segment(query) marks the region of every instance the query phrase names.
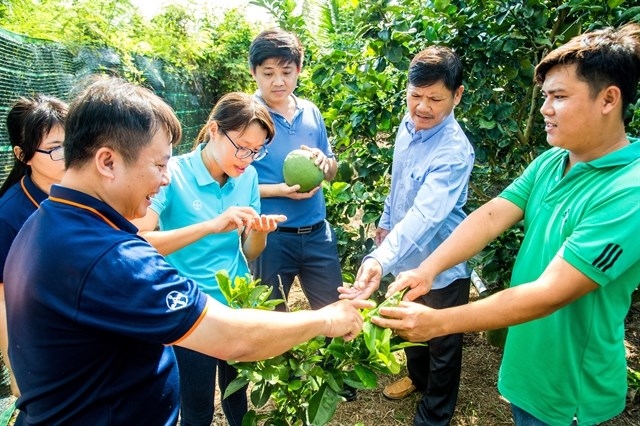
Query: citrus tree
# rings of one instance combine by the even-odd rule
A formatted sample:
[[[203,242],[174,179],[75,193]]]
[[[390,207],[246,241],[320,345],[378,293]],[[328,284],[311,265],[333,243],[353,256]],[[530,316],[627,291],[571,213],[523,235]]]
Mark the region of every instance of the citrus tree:
[[[465,93],[456,114],[475,148],[477,160],[471,179],[468,210],[472,210],[496,195],[523,170],[530,161],[547,148],[539,107],[541,103],[540,90],[533,83],[533,68],[546,53],[579,33],[605,26],[618,26],[630,21],[640,21],[640,7],[623,0],[595,2],[588,0],[436,0],[432,1],[416,0],[305,0],[300,10],[316,17],[302,22],[295,14],[292,0],[254,0],[252,4],[261,5],[274,12],[280,26],[297,32],[312,54],[301,77],[300,94],[314,101],[320,108],[330,129],[341,165],[337,180],[325,187],[330,220],[337,226],[345,281],[352,281],[364,254],[371,250],[370,228],[378,221],[388,186],[394,135],[404,110],[404,93],[408,65],[413,55],[428,45],[448,45],[459,54],[465,66]],[[491,286],[502,287],[508,279],[523,230],[515,228],[490,245],[474,262]],[[628,121],[629,132],[637,134],[640,130],[640,103],[632,106]]]

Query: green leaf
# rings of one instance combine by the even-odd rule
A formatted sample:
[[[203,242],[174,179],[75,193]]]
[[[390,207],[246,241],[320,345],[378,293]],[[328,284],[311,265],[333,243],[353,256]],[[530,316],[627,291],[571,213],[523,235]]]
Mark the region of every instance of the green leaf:
[[[478,120],[478,124],[481,129],[483,129],[487,130],[495,128],[496,124],[496,122],[492,120],[486,120],[482,118],[479,118]]]
[[[228,273],[226,270],[220,270],[215,273],[215,277],[217,281],[219,287],[228,304],[230,304],[233,299],[230,281]]]
[[[324,383],[316,393],[314,394],[309,403],[308,412],[308,423],[315,426],[321,426],[327,424],[333,417],[337,408],[338,402],[340,402],[342,398],[325,383]]]
[[[269,400],[271,394],[272,388],[267,382],[263,382],[255,385],[254,386],[250,394],[250,398],[253,405],[258,408],[263,407]]]
[[[248,410],[243,417],[242,422],[242,426],[257,426],[258,424],[258,418],[257,414],[255,410]]]
[[[376,388],[378,380],[377,379],[377,375],[370,369],[362,365],[355,365],[354,370],[365,388],[372,389]]]
[[[244,377],[238,376],[228,385],[223,396],[223,399],[228,397],[228,396],[241,389],[248,385],[250,383],[249,380]]]

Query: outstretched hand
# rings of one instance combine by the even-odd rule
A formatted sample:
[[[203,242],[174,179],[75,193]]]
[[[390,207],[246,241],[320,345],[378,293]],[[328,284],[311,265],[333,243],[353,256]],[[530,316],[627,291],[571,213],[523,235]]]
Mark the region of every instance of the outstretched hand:
[[[360,267],[357,274],[356,279],[352,286],[347,287],[343,286],[338,287],[339,295],[339,299],[368,299],[379,287],[382,276],[382,268],[379,262],[373,258],[367,258]]]
[[[335,302],[320,309],[318,311],[327,322],[327,328],[325,334],[328,337],[343,337],[345,341],[353,340],[359,334],[362,329],[363,323],[363,318],[359,311],[361,309],[370,309],[376,306],[373,301],[359,300],[349,301],[345,300]]]
[[[213,229],[211,233],[221,233],[228,232],[236,228],[240,234],[246,227],[250,228],[255,222],[259,222],[261,219],[257,212],[253,208],[236,206],[237,207],[230,207],[218,216],[210,220]]]
[[[386,297],[389,297],[398,291],[404,290],[406,288],[410,288],[405,294],[403,300],[411,301],[429,292],[432,286],[432,280],[429,279],[418,273],[419,272],[415,269],[403,272],[398,275],[395,281],[389,285],[386,293]]]
[[[275,231],[277,228],[278,224],[287,220],[287,217],[284,215],[266,215],[262,214],[264,215],[260,215],[259,219],[254,221],[251,225],[251,228],[253,231],[267,233]]]
[[[425,342],[442,334],[438,332],[436,310],[414,302],[401,301],[397,307],[381,307],[379,310],[379,316],[375,316],[370,320],[378,326],[391,329],[399,336],[405,340],[412,342]]]

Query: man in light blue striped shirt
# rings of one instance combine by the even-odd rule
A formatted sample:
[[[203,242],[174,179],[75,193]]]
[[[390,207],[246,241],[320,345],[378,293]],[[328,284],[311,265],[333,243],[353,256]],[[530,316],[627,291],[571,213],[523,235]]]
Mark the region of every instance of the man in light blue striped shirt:
[[[402,271],[415,268],[444,241],[466,216],[463,209],[467,199],[468,183],[474,160],[473,148],[454,116],[453,109],[459,104],[464,88],[462,84],[462,65],[455,52],[443,47],[431,47],[422,51],[412,60],[408,74],[407,101],[408,112],[400,125],[395,142],[390,193],[384,202],[384,209],[375,235],[376,249],[364,259],[353,287],[340,289],[343,298],[367,298],[378,288],[382,277],[389,273],[396,275]],[[425,393],[417,409],[414,426],[448,425],[453,415],[457,398],[462,358],[462,333],[429,340],[428,346],[406,348],[408,376],[384,388],[384,395],[392,399],[401,399],[417,389]],[[443,308],[467,303],[469,298],[470,270],[466,263],[461,263],[439,275],[433,284],[432,290],[417,301],[434,308]]]

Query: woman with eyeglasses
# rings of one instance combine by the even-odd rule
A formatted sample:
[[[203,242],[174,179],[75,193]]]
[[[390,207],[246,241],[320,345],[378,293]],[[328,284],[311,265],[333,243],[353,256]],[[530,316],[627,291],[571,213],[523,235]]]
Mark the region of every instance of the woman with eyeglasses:
[[[192,152],[171,159],[169,166],[170,183],[157,194],[150,194],[151,204],[145,217],[134,221],[140,232],[181,274],[196,281],[205,293],[226,304],[214,275],[219,270],[227,270],[231,279],[237,276],[244,277],[249,271],[247,261],[256,258],[265,247],[267,234],[277,228],[277,224],[287,219],[280,215],[259,215],[260,199],[257,174],[251,163],[267,155],[267,144],[274,137],[275,128],[268,110],[250,95],[234,92],[223,96],[213,109],[207,122],[198,135]],[[213,419],[216,370],[221,394],[237,375],[235,368],[218,359],[176,346],[175,351],[180,372],[181,426],[210,425]],[[222,407],[230,426],[240,426],[247,409],[246,389],[236,392],[222,401]]]
[[[62,146],[64,138],[64,127],[68,106],[64,101],[47,95],[39,94],[30,97],[20,97],[9,110],[6,121],[6,127],[14,158],[14,163],[12,169],[0,188],[0,346],[5,364],[10,371],[11,389],[14,396],[19,396],[19,390],[11,371],[7,352],[8,346],[6,320],[6,308],[4,296],[4,280],[3,273],[5,261],[10,247],[16,235],[26,220],[48,196],[51,186],[61,180],[64,173],[64,151]]]

